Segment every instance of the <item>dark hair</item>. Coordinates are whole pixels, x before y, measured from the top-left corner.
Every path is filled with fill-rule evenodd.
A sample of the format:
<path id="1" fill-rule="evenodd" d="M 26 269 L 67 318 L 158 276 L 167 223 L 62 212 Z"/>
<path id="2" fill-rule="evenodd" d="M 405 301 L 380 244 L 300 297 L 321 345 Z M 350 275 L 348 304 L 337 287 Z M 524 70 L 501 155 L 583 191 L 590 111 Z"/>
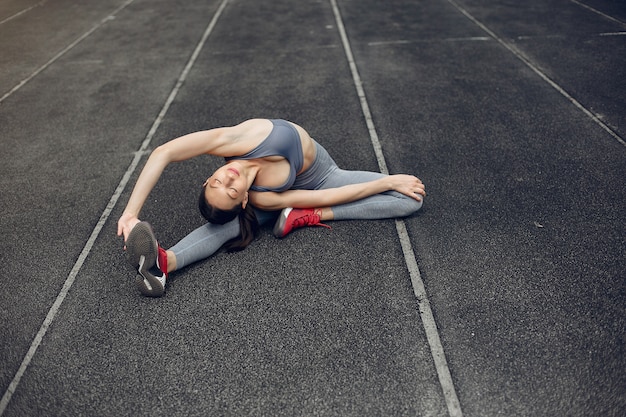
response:
<path id="1" fill-rule="evenodd" d="M 240 226 L 240 235 L 226 242 L 223 246 L 229 252 L 244 250 L 254 239 L 259 228 L 258 220 L 251 205 L 247 204 L 245 209 L 239 204 L 230 210 L 221 210 L 209 204 L 206 199 L 205 194 L 205 190 L 206 186 L 203 186 L 199 197 L 198 204 L 201 215 L 210 223 L 222 225 L 238 217 Z"/>

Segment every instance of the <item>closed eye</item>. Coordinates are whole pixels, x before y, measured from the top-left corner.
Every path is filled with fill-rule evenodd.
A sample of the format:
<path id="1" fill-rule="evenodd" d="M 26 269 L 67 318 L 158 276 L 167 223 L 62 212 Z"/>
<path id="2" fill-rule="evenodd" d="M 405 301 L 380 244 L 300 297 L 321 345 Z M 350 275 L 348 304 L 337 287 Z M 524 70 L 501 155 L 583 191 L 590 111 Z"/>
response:
<path id="1" fill-rule="evenodd" d="M 239 194 L 237 189 L 233 187 L 232 187 L 228 189 L 227 194 L 228 194 L 230 198 L 236 199 L 238 197 L 238 193 Z M 223 184 L 223 182 L 216 178 L 213 179 L 213 184 L 214 186 L 218 186 Z"/>

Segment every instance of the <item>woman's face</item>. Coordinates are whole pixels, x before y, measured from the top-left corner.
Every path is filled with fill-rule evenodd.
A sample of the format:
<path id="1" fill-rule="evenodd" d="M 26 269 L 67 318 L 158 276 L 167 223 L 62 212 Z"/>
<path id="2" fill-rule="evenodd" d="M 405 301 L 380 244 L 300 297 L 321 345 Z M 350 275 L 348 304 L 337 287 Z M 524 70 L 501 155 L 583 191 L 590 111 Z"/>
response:
<path id="1" fill-rule="evenodd" d="M 247 179 L 241 174 L 243 169 L 241 165 L 236 162 L 230 162 L 217 170 L 206 180 L 205 197 L 207 201 L 213 206 L 222 210 L 229 210 L 237 205 L 241 205 L 244 209 L 248 200 L 248 188 Z"/>

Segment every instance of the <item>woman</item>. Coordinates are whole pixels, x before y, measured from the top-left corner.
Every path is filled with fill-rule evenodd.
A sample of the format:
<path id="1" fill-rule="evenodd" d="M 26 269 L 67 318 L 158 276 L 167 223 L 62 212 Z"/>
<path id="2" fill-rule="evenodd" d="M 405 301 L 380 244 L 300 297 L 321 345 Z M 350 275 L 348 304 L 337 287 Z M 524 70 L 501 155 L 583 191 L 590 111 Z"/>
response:
<path id="1" fill-rule="evenodd" d="M 385 175 L 380 173 L 340 170 L 325 149 L 309 136 L 302 127 L 284 120 L 252 119 L 235 126 L 196 132 L 175 139 L 155 149 L 151 154 L 137 181 L 124 212 L 118 222 L 118 236 L 124 236 L 128 261 L 138 270 L 136 282 L 140 291 L 146 296 L 161 296 L 164 292 L 166 278 L 168 273 L 210 256 L 223 246 L 230 250 L 241 250 L 251 242 L 259 225 L 275 221 L 274 234 L 282 238 L 295 228 L 314 225 L 326 226 L 321 221 L 353 219 L 382 219 L 408 216 L 421 208 L 425 187 L 419 179 L 410 175 Z M 199 200 L 200 212 L 210 222 L 191 233 L 167 251 L 159 247 L 149 224 L 138 219 L 142 207 L 164 169 L 169 163 L 188 159 L 203 154 L 225 157 L 227 163 L 214 172 L 203 184 Z"/>

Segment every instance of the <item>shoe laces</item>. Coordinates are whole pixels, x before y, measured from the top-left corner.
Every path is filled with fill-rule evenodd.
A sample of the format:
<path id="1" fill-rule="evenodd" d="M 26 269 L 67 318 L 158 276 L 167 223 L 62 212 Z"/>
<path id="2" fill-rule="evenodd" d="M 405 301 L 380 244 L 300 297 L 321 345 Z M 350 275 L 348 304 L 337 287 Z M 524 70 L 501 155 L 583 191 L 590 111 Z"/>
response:
<path id="1" fill-rule="evenodd" d="M 295 228 L 307 226 L 321 226 L 326 228 L 331 229 L 331 227 L 325 224 L 321 223 L 320 218 L 322 213 L 321 209 L 313 209 L 309 212 L 305 212 L 303 215 L 298 217 L 293 220 L 293 227 Z"/>

